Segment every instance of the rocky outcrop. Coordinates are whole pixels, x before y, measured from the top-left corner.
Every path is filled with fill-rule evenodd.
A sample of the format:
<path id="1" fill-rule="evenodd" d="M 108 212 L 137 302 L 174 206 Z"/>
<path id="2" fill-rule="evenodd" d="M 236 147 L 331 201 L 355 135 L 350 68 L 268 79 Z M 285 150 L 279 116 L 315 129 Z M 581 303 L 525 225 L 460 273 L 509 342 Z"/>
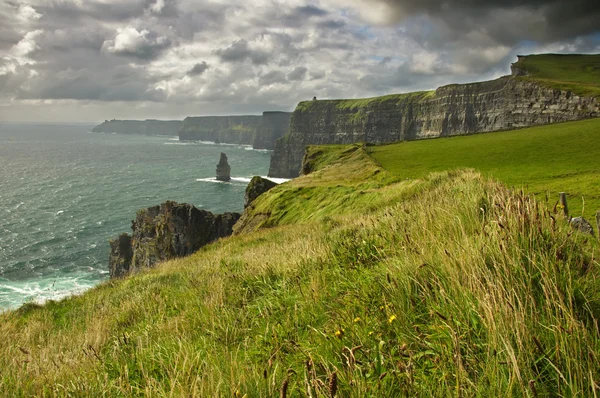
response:
<path id="1" fill-rule="evenodd" d="M 230 175 L 231 170 L 227 157 L 225 153 L 221 153 L 219 163 L 217 164 L 216 171 L 216 179 L 220 181 L 230 181 L 231 178 Z"/>
<path id="2" fill-rule="evenodd" d="M 123 233 L 118 238 L 109 241 L 110 246 L 109 265 L 109 274 L 111 278 L 121 277 L 129 273 L 133 255 L 131 237 L 128 233 Z"/>
<path id="3" fill-rule="evenodd" d="M 507 76 L 492 81 L 460 85 L 448 85 L 429 92 L 421 92 L 357 100 L 317 100 L 301 102 L 292 114 L 289 133 L 276 141 L 269 172 L 270 177 L 292 178 L 299 175 L 305 147 L 310 144 L 346 144 L 360 142 L 379 144 L 410 140 L 468 134 L 518 128 L 557 122 L 571 121 L 600 116 L 600 102 L 594 98 L 575 95 L 570 91 L 551 88 L 519 76 Z M 514 66 L 515 73 L 520 75 L 524 73 L 518 66 Z"/>
<path id="4" fill-rule="evenodd" d="M 268 191 L 278 185 L 278 184 L 270 180 L 263 178 L 259 176 L 254 176 L 248 185 L 245 192 L 245 203 L 244 208 L 246 208 L 257 198 L 262 194 Z"/>
<path id="5" fill-rule="evenodd" d="M 203 246 L 220 238 L 231 235 L 233 226 L 240 217 L 239 213 L 214 214 L 190 205 L 168 201 L 163 204 L 138 211 L 135 219 L 132 223 L 132 235 L 123 234 L 111 242 L 111 251 L 109 261 L 110 273 L 111 277 L 119 277 L 145 267 L 151 267 L 160 262 L 194 253 Z"/>
<path id="6" fill-rule="evenodd" d="M 267 111 L 260 115 L 234 116 L 215 116 L 189 117 L 185 119 L 179 133 L 179 139 L 183 141 L 190 141 L 194 140 L 245 145 L 252 145 L 254 149 L 273 149 L 276 140 L 288 133 L 291 112 L 283 112 Z"/>
<path id="7" fill-rule="evenodd" d="M 594 230 L 590 222 L 584 218 L 582 217 L 574 217 L 569 220 L 570 225 L 575 229 L 581 232 L 583 232 L 589 234 L 593 236 L 595 235 Z"/>
<path id="8" fill-rule="evenodd" d="M 176 136 L 178 133 L 182 125 L 182 121 L 170 121 L 154 120 L 150 119 L 141 121 L 135 120 L 116 120 L 108 120 L 92 129 L 92 132 L 114 133 L 125 134 L 161 135 L 169 135 Z"/>

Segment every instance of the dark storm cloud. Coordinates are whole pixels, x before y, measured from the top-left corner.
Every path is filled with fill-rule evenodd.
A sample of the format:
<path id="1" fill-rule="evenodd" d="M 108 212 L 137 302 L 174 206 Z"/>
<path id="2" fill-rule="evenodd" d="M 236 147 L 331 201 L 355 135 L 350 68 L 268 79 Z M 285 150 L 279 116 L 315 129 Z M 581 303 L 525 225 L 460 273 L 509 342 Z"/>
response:
<path id="1" fill-rule="evenodd" d="M 205 60 L 201 63 L 198 63 L 193 66 L 187 73 L 187 75 L 191 77 L 196 76 L 202 75 L 209 67 Z"/>
<path id="2" fill-rule="evenodd" d="M 295 8 L 295 13 L 299 16 L 309 17 L 318 16 L 324 16 L 328 14 L 328 12 L 327 11 L 312 5 L 306 5 L 308 6 L 303 6 Z"/>
<path id="3" fill-rule="evenodd" d="M 264 51 L 250 49 L 248 42 L 244 39 L 240 39 L 235 41 L 228 47 L 214 51 L 220 57 L 223 62 L 230 62 L 234 63 L 249 60 L 256 65 L 267 64 L 270 58 L 270 54 Z"/>
<path id="4" fill-rule="evenodd" d="M 382 20 L 388 23 L 402 21 L 409 17 L 424 15 L 446 24 L 452 33 L 462 34 L 477 29 L 486 32 L 492 39 L 505 44 L 512 44 L 521 40 L 536 40 L 542 42 L 547 42 L 589 34 L 600 30 L 600 1 L 594 0 L 468 0 L 378 0 L 378 2 L 387 5 L 386 14 L 382 16 Z"/>

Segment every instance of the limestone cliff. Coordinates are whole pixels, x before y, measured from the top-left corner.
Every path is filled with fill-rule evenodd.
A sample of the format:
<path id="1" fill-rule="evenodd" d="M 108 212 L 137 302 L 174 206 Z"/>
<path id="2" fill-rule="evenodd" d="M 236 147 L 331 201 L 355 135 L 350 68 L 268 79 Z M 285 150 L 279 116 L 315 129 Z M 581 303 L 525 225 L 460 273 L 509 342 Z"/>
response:
<path id="1" fill-rule="evenodd" d="M 291 112 L 265 112 L 261 115 L 231 116 L 215 116 L 189 117 L 185 119 L 179 133 L 179 139 L 187 141 L 191 140 L 210 141 L 214 142 L 247 145 L 251 145 L 256 149 L 274 149 L 275 140 L 288 133 Z"/>
<path id="2" fill-rule="evenodd" d="M 289 132 L 290 122 L 292 112 L 277 112 L 269 111 L 267 112 L 263 112 L 262 119 L 262 124 L 256 133 L 252 144 L 254 149 L 274 149 L 276 140 L 280 138 Z"/>
<path id="3" fill-rule="evenodd" d="M 153 267 L 156 263 L 188 255 L 193 253 L 203 246 L 220 238 L 231 235 L 233 226 L 240 217 L 239 213 L 214 214 L 190 205 L 168 201 L 163 204 L 138 211 L 136 218 L 132 223 L 132 235 L 123 234 L 110 242 L 111 250 L 109 261 L 110 277 L 119 277 L 140 269 L 144 267 Z"/>
<path id="4" fill-rule="evenodd" d="M 256 132 L 262 123 L 262 116 L 254 115 L 247 115 L 245 116 L 214 116 L 188 117 L 184 119 L 183 124 L 179 132 L 179 140 L 195 140 L 248 145 L 252 144 Z"/>
<path id="5" fill-rule="evenodd" d="M 593 96 L 583 95 L 529 78 L 527 68 L 523 65 L 530 57 L 521 57 L 513 67 L 513 75 L 500 78 L 496 80 L 471 84 L 443 86 L 434 91 L 413 93 L 356 100 L 317 100 L 301 102 L 291 116 L 290 133 L 276 141 L 269 172 L 270 177 L 292 178 L 299 175 L 305 147 L 310 144 L 343 144 L 362 142 L 378 144 L 409 140 L 467 134 L 517 128 L 600 116 L 600 102 Z"/>
<path id="6" fill-rule="evenodd" d="M 150 119 L 146 120 L 116 120 L 108 120 L 94 128 L 92 132 L 116 133 L 123 134 L 165 135 L 171 135 L 176 136 L 183 122 L 171 120 L 167 121 Z"/>

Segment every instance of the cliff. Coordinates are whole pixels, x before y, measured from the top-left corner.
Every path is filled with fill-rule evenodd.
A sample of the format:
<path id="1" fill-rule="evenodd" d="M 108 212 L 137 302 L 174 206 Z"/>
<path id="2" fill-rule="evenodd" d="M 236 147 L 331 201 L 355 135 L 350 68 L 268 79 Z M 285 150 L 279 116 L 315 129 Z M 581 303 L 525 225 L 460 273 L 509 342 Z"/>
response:
<path id="1" fill-rule="evenodd" d="M 146 267 L 152 267 L 157 263 L 171 259 L 188 255 L 193 253 L 203 246 L 220 238 L 231 235 L 233 226 L 239 218 L 241 214 L 235 213 L 214 214 L 190 205 L 168 201 L 163 204 L 138 211 L 136 218 L 132 223 L 132 235 L 122 234 L 117 239 L 110 241 L 110 248 L 109 269 L 111 278 L 123 276 L 133 271 Z"/>
<path id="2" fill-rule="evenodd" d="M 255 134 L 262 122 L 262 117 L 257 115 L 247 115 L 245 116 L 214 116 L 188 117 L 184 119 L 183 124 L 179 132 L 179 140 L 195 140 L 247 145 L 252 145 Z"/>
<path id="3" fill-rule="evenodd" d="M 185 119 L 179 133 L 179 140 L 195 140 L 246 145 L 251 145 L 256 149 L 273 149 L 275 140 L 288 133 L 291 112 L 264 112 L 263 115 L 229 116 L 213 116 L 191 117 Z"/>
<path id="4" fill-rule="evenodd" d="M 583 119 L 600 116 L 600 80 L 595 79 L 600 69 L 600 56 L 547 56 L 520 56 L 518 62 L 513 65 L 513 75 L 486 82 L 443 86 L 434 91 L 420 92 L 354 100 L 317 100 L 301 102 L 292 114 L 289 133 L 276 141 L 269 172 L 272 177 L 292 178 L 299 175 L 305 147 L 311 144 L 347 144 L 357 142 L 379 144 L 410 140 L 486 132 Z"/>
<path id="5" fill-rule="evenodd" d="M 276 140 L 286 135 L 289 131 L 291 117 L 292 113 L 290 112 L 280 112 L 269 111 L 263 112 L 262 119 L 262 124 L 256 133 L 252 144 L 254 149 L 267 149 L 271 150 L 274 149 Z"/>
<path id="6" fill-rule="evenodd" d="M 168 120 L 170 121 L 154 120 L 149 119 L 141 121 L 135 120 L 116 120 L 108 120 L 92 129 L 92 132 L 114 133 L 125 134 L 161 135 L 177 135 L 182 123 L 181 121 Z"/>

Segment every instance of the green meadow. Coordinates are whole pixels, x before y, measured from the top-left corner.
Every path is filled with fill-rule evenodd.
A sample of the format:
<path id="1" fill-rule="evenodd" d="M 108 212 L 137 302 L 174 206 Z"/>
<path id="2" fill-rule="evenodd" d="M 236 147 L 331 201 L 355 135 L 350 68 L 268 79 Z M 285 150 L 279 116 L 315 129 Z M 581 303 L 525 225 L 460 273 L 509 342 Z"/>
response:
<path id="1" fill-rule="evenodd" d="M 207 246 L 188 257 L 167 262 L 124 279 L 111 280 L 79 296 L 41 305 L 32 303 L 0 315 L 0 396 L 173 397 L 388 397 L 437 396 L 593 397 L 600 392 L 600 331 L 599 246 L 596 240 L 572 231 L 568 224 L 536 199 L 470 170 L 436 171 L 411 180 L 383 168 L 369 156 L 362 145 L 309 148 L 307 168 L 311 173 L 278 186 L 258 198 L 246 211 L 235 235 Z"/>
<path id="2" fill-rule="evenodd" d="M 553 54 L 529 55 L 518 62 L 519 66 L 527 71 L 528 75 L 520 78 L 533 81 L 557 89 L 571 91 L 578 95 L 600 98 L 600 55 L 587 55 L 571 54 L 567 55 Z"/>
<path id="3" fill-rule="evenodd" d="M 398 143 L 390 145 L 369 147 L 369 153 L 387 170 L 398 177 L 411 179 L 426 177 L 430 172 L 464 168 L 474 168 L 485 176 L 494 178 L 508 186 L 523 189 L 551 207 L 555 204 L 559 192 L 567 192 L 571 216 L 583 215 L 592 222 L 595 213 L 600 210 L 600 118 L 581 121 L 548 125 L 511 131 Z"/>

